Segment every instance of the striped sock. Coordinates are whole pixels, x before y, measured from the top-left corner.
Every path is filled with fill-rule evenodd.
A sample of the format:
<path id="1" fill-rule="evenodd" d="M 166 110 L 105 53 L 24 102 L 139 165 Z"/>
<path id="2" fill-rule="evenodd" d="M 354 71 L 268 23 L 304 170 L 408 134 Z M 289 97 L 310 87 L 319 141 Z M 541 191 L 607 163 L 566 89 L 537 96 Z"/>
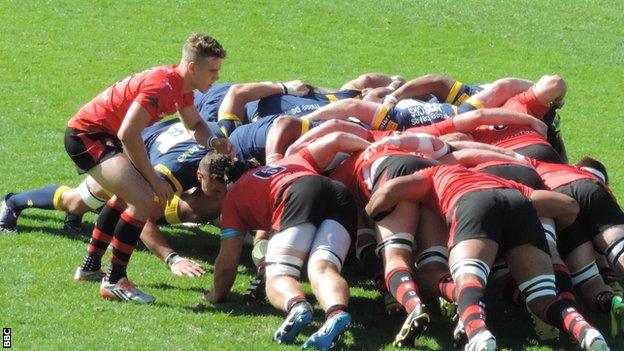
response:
<path id="1" fill-rule="evenodd" d="M 438 282 L 438 289 L 441 296 L 448 301 L 456 301 L 454 293 L 455 289 L 455 283 L 450 273 L 443 276 Z"/>
<path id="2" fill-rule="evenodd" d="M 571 336 L 572 336 L 580 345 L 585 335 L 589 330 L 593 329 L 580 313 L 576 309 L 573 302 L 561 298 L 557 298 L 545 308 L 545 313 L 548 322 Z"/>
<path id="3" fill-rule="evenodd" d="M 479 281 L 471 281 L 458 286 L 457 285 L 458 309 L 458 314 L 463 325 L 466 333 L 469 339 L 471 338 L 480 331 L 486 329 L 485 318 L 486 320 L 485 304 L 482 302 L 485 289 L 484 285 Z"/>
<path id="4" fill-rule="evenodd" d="M 108 279 L 110 283 L 115 283 L 122 278 L 126 277 L 126 268 L 135 247 L 138 242 L 141 232 L 145 224 L 145 222 L 135 219 L 125 211 L 121 215 L 121 217 L 114 230 L 114 237 L 112 243 L 113 249 L 111 259 L 111 268 Z"/>
<path id="5" fill-rule="evenodd" d="M 114 200 L 109 200 L 99 214 L 88 246 L 88 252 L 84 259 L 82 269 L 88 271 L 95 271 L 101 269 L 101 259 L 113 238 L 114 229 L 121 215 L 122 209 Z"/>
<path id="6" fill-rule="evenodd" d="M 553 264 L 553 269 L 555 276 L 556 290 L 559 296 L 574 302 L 576 301 L 573 292 L 573 285 L 570 272 L 566 265 L 560 264 Z"/>
<path id="7" fill-rule="evenodd" d="M 412 312 L 417 306 L 422 304 L 422 303 L 418 295 L 418 287 L 414 281 L 411 274 L 407 268 L 400 267 L 392 270 L 385 277 L 385 282 L 389 292 L 394 296 L 396 300 L 404 306 L 408 314 Z"/>

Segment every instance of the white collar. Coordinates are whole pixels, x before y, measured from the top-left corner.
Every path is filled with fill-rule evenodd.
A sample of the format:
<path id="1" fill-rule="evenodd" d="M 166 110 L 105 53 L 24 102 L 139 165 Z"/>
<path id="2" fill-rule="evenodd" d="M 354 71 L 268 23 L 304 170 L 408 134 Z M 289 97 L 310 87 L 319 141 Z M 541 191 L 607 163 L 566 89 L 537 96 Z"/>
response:
<path id="1" fill-rule="evenodd" d="M 606 178 L 604 174 L 598 170 L 594 168 L 590 167 L 581 167 L 581 169 L 582 169 L 589 172 L 593 174 L 599 178 L 605 183 L 606 183 Z"/>

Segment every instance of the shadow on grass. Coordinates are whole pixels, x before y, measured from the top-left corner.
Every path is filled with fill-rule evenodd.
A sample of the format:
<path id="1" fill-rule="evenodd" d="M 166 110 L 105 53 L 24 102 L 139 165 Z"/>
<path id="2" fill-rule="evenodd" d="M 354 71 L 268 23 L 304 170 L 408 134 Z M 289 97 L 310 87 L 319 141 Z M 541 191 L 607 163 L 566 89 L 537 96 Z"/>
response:
<path id="1" fill-rule="evenodd" d="M 200 314 L 217 312 L 230 314 L 236 316 L 261 316 L 272 315 L 282 317 L 284 317 L 284 314 L 274 308 L 267 302 L 260 302 L 246 303 L 243 298 L 243 295 L 236 292 L 230 292 L 228 300 L 223 303 L 213 304 L 207 301 L 203 301 L 196 305 L 191 307 L 185 307 L 183 308 L 191 312 Z"/>
<path id="2" fill-rule="evenodd" d="M 175 251 L 186 257 L 200 259 L 213 264 L 218 252 L 220 239 L 218 235 L 211 234 L 201 230 L 201 228 L 189 228 L 175 225 L 177 226 L 161 226 L 161 229 L 167 241 Z M 22 214 L 22 218 L 30 220 L 32 223 L 18 224 L 18 232 L 39 232 L 82 242 L 88 243 L 94 224 L 87 222 L 83 222 L 82 230 L 78 232 L 65 230 L 62 226 L 62 220 L 57 217 L 51 212 L 49 216 L 43 212 L 37 211 L 37 212 Z M 137 251 L 148 251 L 146 247 L 140 242 L 136 249 Z M 49 222 L 55 222 L 55 226 L 51 226 Z M 244 252 L 243 255 L 250 256 Z M 33 225 L 34 223 L 42 225 Z"/>

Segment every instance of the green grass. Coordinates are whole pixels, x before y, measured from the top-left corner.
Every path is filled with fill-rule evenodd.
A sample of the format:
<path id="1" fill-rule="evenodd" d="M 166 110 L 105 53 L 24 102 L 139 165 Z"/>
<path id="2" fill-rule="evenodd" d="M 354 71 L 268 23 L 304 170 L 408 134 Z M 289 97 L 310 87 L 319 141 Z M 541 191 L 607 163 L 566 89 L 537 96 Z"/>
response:
<path id="1" fill-rule="evenodd" d="M 390 2 L 290 1 L 164 2 L 13 1 L 0 1 L 0 146 L 1 192 L 20 191 L 53 182 L 72 185 L 80 182 L 61 143 L 66 122 L 79 107 L 114 81 L 151 66 L 177 63 L 182 42 L 192 30 L 213 34 L 229 50 L 220 79 L 234 82 L 299 79 L 323 86 L 336 86 L 364 72 L 378 71 L 410 77 L 438 71 L 466 82 L 489 81 L 506 75 L 535 79 L 544 74 L 561 74 L 569 85 L 567 103 L 562 112 L 563 132 L 572 161 L 587 153 L 603 159 L 609 169 L 614 191 L 621 200 L 623 192 L 624 117 L 620 109 L 624 55 L 624 3 L 617 1 L 452 2 L 448 1 Z M 70 277 L 84 254 L 87 237 L 68 237 L 61 231 L 60 214 L 28 210 L 20 220 L 20 235 L 0 237 L 0 325 L 13 328 L 13 346 L 17 349 L 163 349 L 254 350 L 277 349 L 270 338 L 282 317 L 271 308 L 249 308 L 239 302 L 250 275 L 242 264 L 231 304 L 198 308 L 202 292 L 210 287 L 211 272 L 201 279 L 173 278 L 163 264 L 143 250 L 134 255 L 129 275 L 159 299 L 153 307 L 101 301 L 93 284 L 72 284 Z M 379 301 L 368 283 L 353 280 L 352 304 L 355 324 L 344 341 L 350 349 L 388 349 L 399 321 L 384 318 Z M 569 342 L 548 346 L 532 341 L 524 315 L 492 296 L 488 318 L 502 348 L 571 349 Z M 166 230 L 176 248 L 212 267 L 219 245 L 216 236 L 175 228 Z M 450 326 L 437 320 L 425 341 L 425 349 L 449 350 Z M 591 314 L 591 318 L 606 332 L 606 316 Z M 624 349 L 622 341 L 609 340 L 614 349 Z M 349 277 L 360 276 L 350 269 Z"/>

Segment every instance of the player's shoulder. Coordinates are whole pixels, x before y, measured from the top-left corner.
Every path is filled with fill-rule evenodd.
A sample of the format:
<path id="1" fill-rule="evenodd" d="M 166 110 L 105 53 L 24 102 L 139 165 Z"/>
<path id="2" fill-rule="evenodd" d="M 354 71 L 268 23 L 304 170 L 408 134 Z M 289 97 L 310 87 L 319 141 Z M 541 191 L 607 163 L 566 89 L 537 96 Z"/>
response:
<path id="1" fill-rule="evenodd" d="M 160 66 L 152 68 L 140 73 L 137 78 L 141 80 L 141 84 L 145 87 L 153 87 L 168 90 L 174 90 L 182 88 L 183 78 L 175 65 L 170 66 Z"/>

